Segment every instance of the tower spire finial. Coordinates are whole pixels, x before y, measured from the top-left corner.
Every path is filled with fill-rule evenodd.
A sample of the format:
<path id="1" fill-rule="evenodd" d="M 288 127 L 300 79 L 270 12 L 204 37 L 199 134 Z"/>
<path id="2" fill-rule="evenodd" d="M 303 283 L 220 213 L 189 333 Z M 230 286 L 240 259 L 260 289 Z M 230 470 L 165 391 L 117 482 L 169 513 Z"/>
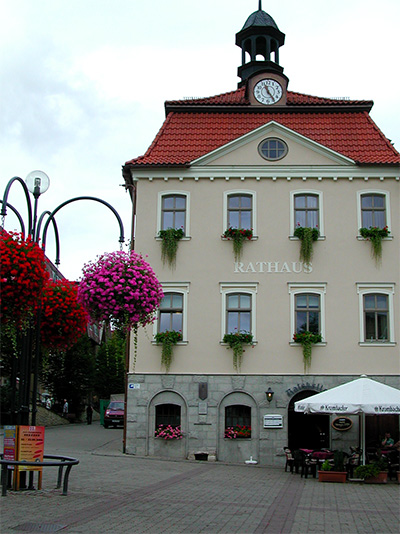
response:
<path id="1" fill-rule="evenodd" d="M 262 0 L 259 0 L 259 6 L 258 10 L 261 11 L 262 9 Z"/>

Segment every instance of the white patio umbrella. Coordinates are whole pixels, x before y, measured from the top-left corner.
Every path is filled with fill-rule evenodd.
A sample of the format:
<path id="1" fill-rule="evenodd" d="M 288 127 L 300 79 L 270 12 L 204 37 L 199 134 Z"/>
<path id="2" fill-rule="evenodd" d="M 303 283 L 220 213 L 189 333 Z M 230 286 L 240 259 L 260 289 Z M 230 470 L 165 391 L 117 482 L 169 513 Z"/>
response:
<path id="1" fill-rule="evenodd" d="M 364 375 L 352 381 L 299 401 L 295 402 L 295 412 L 326 414 L 361 414 L 361 446 L 363 453 L 363 463 L 365 463 L 365 415 L 379 415 L 396 414 L 400 415 L 400 390 L 368 378 Z"/>

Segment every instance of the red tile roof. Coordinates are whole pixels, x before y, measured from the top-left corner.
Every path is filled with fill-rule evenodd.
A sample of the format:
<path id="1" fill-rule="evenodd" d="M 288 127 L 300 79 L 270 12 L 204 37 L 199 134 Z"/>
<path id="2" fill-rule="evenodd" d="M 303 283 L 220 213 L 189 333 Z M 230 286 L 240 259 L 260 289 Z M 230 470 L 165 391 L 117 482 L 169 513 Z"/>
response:
<path id="1" fill-rule="evenodd" d="M 251 107 L 245 93 L 245 86 L 235 91 L 207 98 L 166 102 L 167 118 L 153 142 L 145 154 L 126 163 L 128 165 L 140 166 L 189 165 L 194 160 L 272 121 L 276 122 L 361 164 L 400 164 L 400 155 L 371 119 L 368 112 L 373 102 L 328 99 L 288 91 L 287 106 L 264 109 Z"/>

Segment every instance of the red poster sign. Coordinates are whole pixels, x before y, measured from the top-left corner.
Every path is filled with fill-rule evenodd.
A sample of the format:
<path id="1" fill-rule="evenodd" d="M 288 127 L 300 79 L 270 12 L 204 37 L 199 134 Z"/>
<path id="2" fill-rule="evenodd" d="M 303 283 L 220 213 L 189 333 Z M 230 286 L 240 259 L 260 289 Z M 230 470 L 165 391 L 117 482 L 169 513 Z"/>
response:
<path id="1" fill-rule="evenodd" d="M 35 461 L 42 462 L 44 453 L 44 435 L 45 427 L 41 426 L 19 426 L 17 456 L 17 460 L 22 461 Z M 19 466 L 19 471 L 41 471 L 43 467 L 27 466 Z"/>

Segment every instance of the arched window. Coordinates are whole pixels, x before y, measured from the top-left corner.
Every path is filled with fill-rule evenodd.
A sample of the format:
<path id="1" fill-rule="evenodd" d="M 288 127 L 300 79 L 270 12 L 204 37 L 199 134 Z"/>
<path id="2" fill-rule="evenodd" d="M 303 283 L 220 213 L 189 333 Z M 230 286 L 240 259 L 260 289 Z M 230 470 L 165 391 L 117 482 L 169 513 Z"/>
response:
<path id="1" fill-rule="evenodd" d="M 161 404 L 156 406 L 156 415 L 155 428 L 157 429 L 161 426 L 171 426 L 175 428 L 181 424 L 181 407 L 176 404 Z"/>
<path id="2" fill-rule="evenodd" d="M 230 405 L 225 408 L 225 432 L 224 437 L 232 439 L 245 438 L 251 438 L 251 407 L 243 405 Z"/>

